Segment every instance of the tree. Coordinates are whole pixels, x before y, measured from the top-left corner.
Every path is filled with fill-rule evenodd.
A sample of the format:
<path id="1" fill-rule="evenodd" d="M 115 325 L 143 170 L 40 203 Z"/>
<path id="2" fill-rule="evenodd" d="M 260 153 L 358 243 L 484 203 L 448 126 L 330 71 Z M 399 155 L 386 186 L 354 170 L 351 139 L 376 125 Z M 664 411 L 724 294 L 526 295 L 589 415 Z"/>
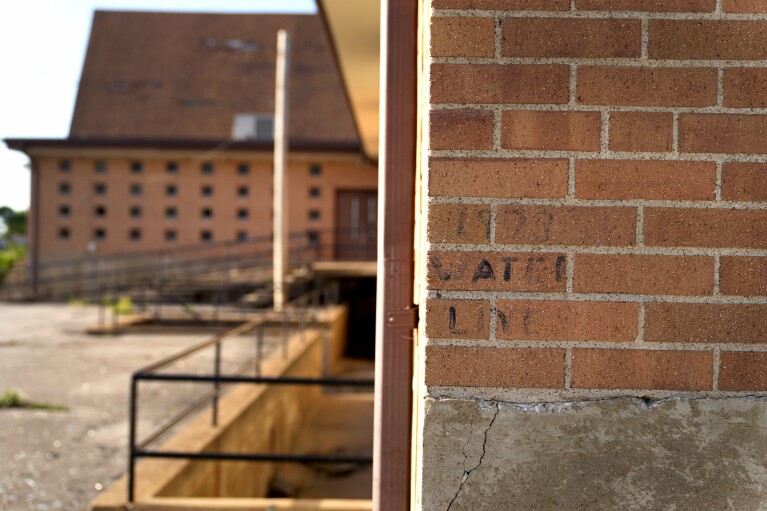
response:
<path id="1" fill-rule="evenodd" d="M 27 217 L 28 215 L 26 211 L 15 211 L 11 208 L 6 206 L 0 206 L 0 221 L 3 225 L 0 231 L 3 231 L 2 237 L 8 238 L 13 235 L 25 235 L 27 230 Z"/>

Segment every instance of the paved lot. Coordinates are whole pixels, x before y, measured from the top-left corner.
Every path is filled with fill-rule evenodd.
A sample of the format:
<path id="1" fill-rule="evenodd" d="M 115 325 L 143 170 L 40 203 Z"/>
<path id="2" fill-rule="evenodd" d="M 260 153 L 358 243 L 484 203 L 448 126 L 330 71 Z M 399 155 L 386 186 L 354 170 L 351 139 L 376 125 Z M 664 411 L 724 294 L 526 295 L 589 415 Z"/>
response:
<path id="1" fill-rule="evenodd" d="M 129 375 L 133 370 L 208 337 L 210 333 L 174 335 L 128 334 L 115 337 L 89 336 L 82 331 L 97 322 L 97 310 L 92 307 L 47 304 L 19 305 L 0 304 L 0 395 L 7 389 L 17 389 L 27 400 L 68 407 L 66 411 L 0 409 L 0 511 L 59 510 L 75 511 L 84 510 L 97 493 L 114 481 L 125 471 Z M 140 431 L 147 433 L 194 396 L 206 391 L 198 385 L 165 385 L 146 386 L 142 391 Z M 241 346 L 235 340 L 225 353 L 231 364 L 241 361 L 245 353 L 253 353 L 252 344 L 245 338 Z M 209 367 L 210 359 L 207 355 L 184 363 L 186 371 Z"/>

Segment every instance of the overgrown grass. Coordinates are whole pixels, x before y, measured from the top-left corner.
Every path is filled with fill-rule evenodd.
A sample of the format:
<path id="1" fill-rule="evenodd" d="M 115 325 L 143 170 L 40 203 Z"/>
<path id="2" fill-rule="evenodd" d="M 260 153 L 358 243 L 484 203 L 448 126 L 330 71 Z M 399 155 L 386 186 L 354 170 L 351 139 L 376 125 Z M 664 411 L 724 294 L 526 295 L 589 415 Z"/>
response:
<path id="1" fill-rule="evenodd" d="M 117 315 L 131 315 L 134 311 L 134 304 L 132 298 L 126 294 L 116 299 L 112 298 L 105 298 L 95 301 L 78 298 L 72 298 L 67 301 L 67 304 L 74 307 L 82 307 L 90 305 L 100 305 L 107 308 Z"/>
<path id="2" fill-rule="evenodd" d="M 68 411 L 68 408 L 64 406 L 45 403 L 28 401 L 24 400 L 18 392 L 13 390 L 6 390 L 0 397 L 0 409 L 6 409 L 15 408 L 41 410 L 56 411 Z"/>
<path id="3" fill-rule="evenodd" d="M 18 246 L 12 246 L 5 250 L 0 250 L 0 282 L 2 282 L 4 278 L 10 271 L 13 266 L 23 257 L 26 252 L 26 247 Z"/>

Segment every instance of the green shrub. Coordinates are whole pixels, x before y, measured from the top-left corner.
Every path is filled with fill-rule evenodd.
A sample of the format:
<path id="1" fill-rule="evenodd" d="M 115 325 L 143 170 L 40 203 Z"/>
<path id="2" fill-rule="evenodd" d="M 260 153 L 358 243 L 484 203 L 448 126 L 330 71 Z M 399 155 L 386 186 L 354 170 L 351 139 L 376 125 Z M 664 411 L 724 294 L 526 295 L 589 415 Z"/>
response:
<path id="1" fill-rule="evenodd" d="M 6 390 L 0 397 L 0 408 L 18 408 L 23 406 L 23 402 L 21 397 L 19 393 L 15 391 L 10 390 Z"/>
<path id="2" fill-rule="evenodd" d="M 113 306 L 114 312 L 118 315 L 128 315 L 133 313 L 133 304 L 132 299 L 128 296 L 121 296 Z"/>
<path id="3" fill-rule="evenodd" d="M 124 295 L 116 299 L 110 298 L 105 298 L 100 301 L 101 305 L 110 309 L 115 315 L 129 315 L 133 313 L 134 305 L 130 296 Z"/>
<path id="4" fill-rule="evenodd" d="M 0 250 L 0 283 L 15 264 L 23 257 L 26 252 L 26 247 L 18 246 L 12 246 L 5 250 Z"/>

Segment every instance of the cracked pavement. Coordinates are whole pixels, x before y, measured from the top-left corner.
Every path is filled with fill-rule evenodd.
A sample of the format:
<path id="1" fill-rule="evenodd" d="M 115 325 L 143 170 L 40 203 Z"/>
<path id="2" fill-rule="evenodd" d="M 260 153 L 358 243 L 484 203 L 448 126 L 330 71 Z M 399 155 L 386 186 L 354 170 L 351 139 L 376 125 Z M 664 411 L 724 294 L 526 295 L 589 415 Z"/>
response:
<path id="1" fill-rule="evenodd" d="M 0 304 L 0 394 L 9 389 L 19 390 L 26 400 L 68 407 L 67 411 L 0 409 L 0 511 L 85 510 L 92 499 L 125 471 L 127 447 L 127 422 L 129 377 L 131 372 L 151 362 L 209 337 L 212 333 L 163 335 L 159 334 L 128 334 L 117 336 L 90 336 L 84 333 L 85 328 L 97 323 L 96 307 L 56 304 Z M 140 389 L 139 439 L 194 398 L 208 390 L 203 386 L 191 384 L 147 384 Z M 243 352 L 252 357 L 252 341 L 241 342 L 237 339 L 224 350 L 225 371 L 227 361 L 241 365 Z M 210 367 L 211 356 L 205 355 L 178 363 L 187 371 Z"/>

